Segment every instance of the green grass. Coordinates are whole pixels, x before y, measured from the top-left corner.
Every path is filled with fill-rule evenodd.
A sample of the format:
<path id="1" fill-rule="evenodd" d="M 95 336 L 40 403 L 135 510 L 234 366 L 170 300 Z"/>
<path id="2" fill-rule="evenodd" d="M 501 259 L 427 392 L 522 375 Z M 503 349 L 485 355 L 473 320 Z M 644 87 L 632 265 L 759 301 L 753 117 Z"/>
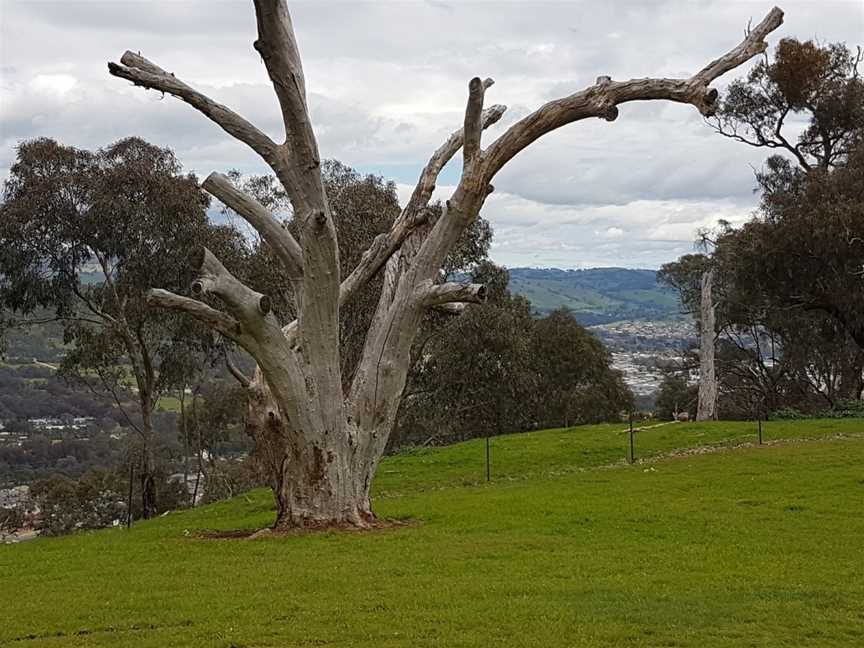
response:
<path id="1" fill-rule="evenodd" d="M 181 410 L 179 398 L 172 396 L 161 396 L 157 402 L 157 409 L 162 411 L 179 413 Z"/>
<path id="2" fill-rule="evenodd" d="M 260 490 L 219 504 L 139 524 L 129 532 L 117 529 L 0 548 L 0 641 L 19 646 L 831 646 L 864 645 L 864 420 L 768 422 L 765 438 L 799 440 L 675 458 L 658 456 L 677 448 L 754 442 L 753 424 L 724 423 L 671 425 L 637 434 L 637 456 L 655 458 L 632 467 L 623 462 L 627 436 L 620 425 L 549 431 L 493 439 L 493 483 L 484 484 L 483 441 L 409 453 L 384 460 L 376 487 L 376 510 L 384 517 L 415 520 L 415 525 L 367 533 L 335 533 L 250 540 L 207 540 L 195 538 L 195 529 L 261 528 L 273 519 L 269 494 Z"/>
<path id="3" fill-rule="evenodd" d="M 627 424 L 615 423 L 510 435 L 493 438 L 490 443 L 492 460 L 492 477 L 497 480 L 520 480 L 541 478 L 576 472 L 599 466 L 625 462 L 629 452 Z M 410 450 L 386 459 L 379 469 L 374 488 L 377 495 L 386 497 L 447 486 L 476 484 L 485 481 L 485 441 L 481 438 L 442 449 L 428 448 Z M 639 460 L 681 449 L 709 446 L 731 446 L 757 442 L 757 428 L 754 422 L 725 421 L 721 423 L 699 423 L 673 424 L 654 427 L 657 423 L 647 423 L 650 428 L 639 431 L 634 435 L 635 455 Z M 763 424 L 763 440 L 807 438 L 815 439 L 837 434 L 864 434 L 864 419 L 810 419 L 805 421 L 771 421 Z"/>

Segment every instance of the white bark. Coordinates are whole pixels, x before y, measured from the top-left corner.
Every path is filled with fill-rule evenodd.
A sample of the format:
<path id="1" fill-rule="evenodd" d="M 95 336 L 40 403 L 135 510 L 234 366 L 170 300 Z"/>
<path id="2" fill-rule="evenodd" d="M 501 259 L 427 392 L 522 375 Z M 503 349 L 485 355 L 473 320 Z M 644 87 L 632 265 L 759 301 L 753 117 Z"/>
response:
<path id="1" fill-rule="evenodd" d="M 304 75 L 291 20 L 284 0 L 254 0 L 258 35 L 254 45 L 263 60 L 280 106 L 285 130 L 285 143 L 276 143 L 249 122 L 138 55 L 127 51 L 119 64 L 109 63 L 110 74 L 177 97 L 196 108 L 234 137 L 250 146 L 269 164 L 290 196 L 300 238 L 296 241 L 261 205 L 235 188 L 223 175 L 212 174 L 203 186 L 246 219 L 275 252 L 291 280 L 298 307 L 298 319 L 283 326 L 275 320 L 267 298 L 243 285 L 206 249 L 190 257 L 198 273 L 192 292 L 202 297 L 212 295 L 225 304 L 226 313 L 198 300 L 154 289 L 148 300 L 155 305 L 188 313 L 240 344 L 257 360 L 259 368 L 251 382 L 249 427 L 272 466 L 280 526 L 368 525 L 372 519 L 368 490 L 393 425 L 410 361 L 410 350 L 426 308 L 456 311 L 484 298 L 480 285 L 439 284 L 440 265 L 466 227 L 477 218 L 497 172 L 520 151 L 545 134 L 567 124 L 592 117 L 613 121 L 618 115 L 617 105 L 631 101 L 666 100 L 692 104 L 703 114 L 712 114 L 718 93 L 708 87 L 714 79 L 767 49 L 764 37 L 782 23 L 782 12 L 776 8 L 737 46 L 687 79 L 639 79 L 617 82 L 601 76 L 593 86 L 547 104 L 515 123 L 484 151 L 481 141 L 483 130 L 501 118 L 504 106 L 482 107 L 493 80 L 471 79 L 463 127 L 448 138 L 429 160 L 410 199 L 390 231 L 378 237 L 349 276 L 340 280 L 338 243 L 320 173 L 320 158 L 308 111 Z M 343 394 L 339 352 L 339 308 L 383 268 L 384 285 L 359 365 L 347 394 Z M 427 210 L 440 170 L 462 148 L 463 173 L 439 220 L 430 224 Z"/>
<path id="2" fill-rule="evenodd" d="M 700 323 L 700 370 L 696 421 L 712 420 L 716 419 L 716 407 L 718 388 L 715 367 L 716 307 L 713 296 L 713 289 L 714 269 L 708 269 L 703 274 L 701 280 Z"/>
<path id="3" fill-rule="evenodd" d="M 303 271 L 302 251 L 298 243 L 290 233 L 267 209 L 251 196 L 236 188 L 227 176 L 214 172 L 202 183 L 202 187 L 249 222 L 271 248 L 282 263 L 292 281 L 302 277 Z"/>

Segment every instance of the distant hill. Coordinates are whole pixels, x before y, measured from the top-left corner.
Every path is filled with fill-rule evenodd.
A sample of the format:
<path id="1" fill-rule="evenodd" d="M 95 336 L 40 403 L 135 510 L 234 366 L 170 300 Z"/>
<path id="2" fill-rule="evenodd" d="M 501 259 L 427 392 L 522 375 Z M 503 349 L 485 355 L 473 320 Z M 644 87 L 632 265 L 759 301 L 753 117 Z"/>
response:
<path id="1" fill-rule="evenodd" d="M 528 268 L 510 268 L 510 290 L 530 300 L 534 308 L 541 313 L 546 313 L 559 307 L 565 306 L 572 310 L 577 319 L 584 325 L 602 324 L 622 320 L 666 320 L 680 317 L 678 298 L 675 292 L 657 283 L 656 271 L 618 268 L 598 268 L 579 270 L 572 270 Z"/>

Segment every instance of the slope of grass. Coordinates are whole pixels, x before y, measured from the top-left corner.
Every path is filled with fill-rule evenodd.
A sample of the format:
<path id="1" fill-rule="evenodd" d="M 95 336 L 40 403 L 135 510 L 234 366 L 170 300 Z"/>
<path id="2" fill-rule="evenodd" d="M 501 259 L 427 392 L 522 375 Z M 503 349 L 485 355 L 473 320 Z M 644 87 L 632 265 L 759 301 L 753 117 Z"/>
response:
<path id="1" fill-rule="evenodd" d="M 629 455 L 629 438 L 626 424 L 617 423 L 549 430 L 496 437 L 490 440 L 492 478 L 498 480 L 542 478 L 625 461 Z M 442 449 L 424 448 L 409 450 L 385 460 L 379 469 L 374 490 L 380 496 L 391 496 L 406 492 L 458 485 L 470 485 L 485 481 L 485 439 L 475 439 Z M 721 423 L 647 424 L 647 429 L 637 430 L 634 436 L 635 456 L 639 460 L 680 449 L 708 446 L 731 446 L 757 442 L 757 423 L 744 421 L 725 421 Z M 763 424 L 763 440 L 767 443 L 777 439 L 817 438 L 837 434 L 864 434 L 864 419 L 811 419 L 804 421 L 770 421 Z"/>
<path id="2" fill-rule="evenodd" d="M 260 528 L 273 519 L 269 494 L 259 491 L 215 505 L 139 524 L 129 532 L 118 529 L 0 548 L 0 641 L 21 646 L 830 646 L 864 644 L 864 437 L 864 420 L 768 423 L 765 437 L 809 439 L 671 459 L 657 458 L 658 453 L 687 446 L 734 445 L 754 440 L 752 425 L 720 423 L 666 426 L 637 434 L 637 452 L 656 459 L 632 466 L 620 463 L 627 442 L 621 426 L 595 426 L 493 439 L 493 483 L 484 484 L 482 442 L 415 452 L 385 460 L 377 486 L 376 510 L 385 517 L 414 520 L 416 524 L 370 533 L 336 533 L 251 540 L 207 540 L 196 537 L 196 529 Z"/>

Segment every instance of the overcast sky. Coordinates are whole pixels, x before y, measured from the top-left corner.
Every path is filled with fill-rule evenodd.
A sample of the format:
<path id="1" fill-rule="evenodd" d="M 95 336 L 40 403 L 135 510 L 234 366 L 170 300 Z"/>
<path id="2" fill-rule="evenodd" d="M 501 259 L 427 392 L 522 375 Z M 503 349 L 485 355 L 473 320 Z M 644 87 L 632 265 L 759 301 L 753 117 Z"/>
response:
<path id="1" fill-rule="evenodd" d="M 364 3 L 319 1 L 290 3 L 305 67 L 310 106 L 322 154 L 396 181 L 404 198 L 430 154 L 461 121 L 470 77 L 494 77 L 486 102 L 507 104 L 505 119 L 484 136 L 487 144 L 501 129 L 549 99 L 570 94 L 605 74 L 617 79 L 645 76 L 687 76 L 740 41 L 749 18 L 758 23 L 774 3 L 721 0 L 680 1 L 474 2 L 438 0 Z M 186 168 L 202 175 L 235 167 L 248 174 L 266 170 L 256 156 L 183 103 L 108 76 L 105 62 L 119 59 L 125 49 L 136 51 L 245 116 L 276 138 L 280 128 L 277 107 L 263 66 L 251 46 L 256 28 L 251 1 L 181 0 L 157 2 L 0 0 L 0 175 L 6 176 L 18 141 L 44 135 L 72 145 L 93 149 L 132 134 L 174 149 Z M 504 265 L 571 268 L 610 266 L 654 268 L 691 250 L 696 229 L 723 219 L 741 223 L 755 207 L 753 170 L 767 154 L 716 136 L 692 107 L 649 103 L 623 106 L 615 123 L 587 119 L 553 133 L 521 154 L 500 173 L 483 213 L 495 230 L 492 258 Z M 772 45 L 784 36 L 864 44 L 864 0 L 786 0 L 786 23 L 769 38 Z M 451 164 L 439 181 L 441 196 L 458 176 L 458 168 Z M 719 88 L 746 71 L 742 68 L 720 80 Z"/>

